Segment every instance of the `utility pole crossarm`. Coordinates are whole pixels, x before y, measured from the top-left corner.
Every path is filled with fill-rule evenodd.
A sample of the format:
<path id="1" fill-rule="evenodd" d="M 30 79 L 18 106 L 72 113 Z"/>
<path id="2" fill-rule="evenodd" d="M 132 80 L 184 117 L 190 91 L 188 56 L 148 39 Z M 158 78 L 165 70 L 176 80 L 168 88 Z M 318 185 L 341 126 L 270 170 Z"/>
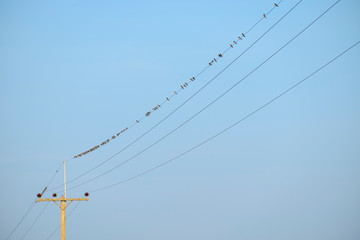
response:
<path id="1" fill-rule="evenodd" d="M 68 198 L 63 197 L 59 198 L 55 198 L 43 199 L 39 198 L 36 200 L 37 202 L 48 201 L 56 202 L 57 201 L 88 201 L 89 199 L 88 197 L 82 198 Z"/>

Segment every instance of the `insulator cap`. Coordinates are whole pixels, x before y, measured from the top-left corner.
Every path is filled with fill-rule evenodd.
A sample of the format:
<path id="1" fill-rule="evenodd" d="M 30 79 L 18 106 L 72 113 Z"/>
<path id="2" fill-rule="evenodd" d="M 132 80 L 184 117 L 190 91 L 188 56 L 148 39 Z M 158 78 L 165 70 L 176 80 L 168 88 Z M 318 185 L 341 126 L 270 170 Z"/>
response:
<path id="1" fill-rule="evenodd" d="M 89 193 L 87 192 L 84 194 L 87 198 L 89 195 Z"/>
<path id="2" fill-rule="evenodd" d="M 54 198 L 58 196 L 57 195 L 56 193 L 53 193 L 53 196 Z"/>
<path id="3" fill-rule="evenodd" d="M 42 195 L 39 193 L 37 195 L 38 198 L 41 198 Z"/>

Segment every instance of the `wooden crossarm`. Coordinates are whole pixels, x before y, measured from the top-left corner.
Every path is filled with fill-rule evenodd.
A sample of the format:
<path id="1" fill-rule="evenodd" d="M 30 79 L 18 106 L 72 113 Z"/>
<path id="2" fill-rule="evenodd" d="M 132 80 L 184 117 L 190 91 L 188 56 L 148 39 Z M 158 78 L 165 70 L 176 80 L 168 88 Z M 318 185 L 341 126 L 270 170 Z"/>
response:
<path id="1" fill-rule="evenodd" d="M 88 201 L 89 199 L 88 197 L 82 198 L 68 198 L 60 197 L 62 198 L 57 198 L 43 199 L 39 198 L 36 200 L 37 202 L 48 201 L 56 202 L 57 201 Z"/>

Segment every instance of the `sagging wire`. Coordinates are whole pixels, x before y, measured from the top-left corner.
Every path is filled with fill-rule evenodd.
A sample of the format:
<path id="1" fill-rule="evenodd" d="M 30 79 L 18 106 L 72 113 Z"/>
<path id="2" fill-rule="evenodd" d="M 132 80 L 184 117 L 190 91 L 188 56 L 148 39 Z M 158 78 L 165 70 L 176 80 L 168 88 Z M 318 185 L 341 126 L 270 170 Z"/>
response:
<path id="1" fill-rule="evenodd" d="M 140 177 L 157 169 L 183 156 L 203 145 L 222 134 L 253 115 L 269 105 L 298 86 L 311 77 L 320 71 L 333 62 L 337 59 L 360 43 L 359 41 L 353 45 L 322 66 L 302 80 L 298 82 L 269 101 L 265 104 L 255 110 L 247 115 L 228 127 L 209 138 L 197 145 L 180 154 L 173 158 L 154 167 L 137 175 L 134 176 L 113 184 L 103 187 L 96 189 L 90 191 L 95 192 L 103 190 L 114 187 L 121 184 L 125 183 Z"/>
<path id="2" fill-rule="evenodd" d="M 283 0 L 282 0 L 277 3 L 274 3 L 274 5 L 267 13 L 263 13 L 261 19 L 259 20 L 251 27 L 244 33 L 238 36 L 236 40 L 234 40 L 230 43 L 228 48 L 224 51 L 220 53 L 209 62 L 207 66 L 194 76 L 189 78 L 189 80 L 182 84 L 179 89 L 175 90 L 170 96 L 166 97 L 162 103 L 154 105 L 151 110 L 146 111 L 142 118 L 136 120 L 130 126 L 123 129 L 109 138 L 105 140 L 99 144 L 83 152 L 76 155 L 71 159 L 79 158 L 92 152 L 107 144 L 111 141 L 114 140 L 121 135 L 126 131 L 138 124 L 144 119 L 149 117 L 154 112 L 158 110 L 165 104 L 170 101 L 170 99 L 177 95 L 186 88 L 193 82 L 206 70 L 211 66 L 219 61 L 220 57 L 221 58 L 240 41 L 244 39 L 249 32 L 263 20 L 267 18 L 267 17 L 274 9 L 278 7 Z"/>
<path id="3" fill-rule="evenodd" d="M 132 160 L 152 147 L 161 141 L 180 128 L 190 121 L 226 94 L 244 80 L 256 71 L 263 65 L 289 44 L 293 41 L 320 18 L 320 17 L 311 23 L 290 40 L 258 66 L 239 81 L 214 100 L 209 104 L 195 114 L 177 127 L 150 145 L 136 154 L 112 168 L 86 181 L 69 188 L 67 190 L 71 190 L 93 181 L 107 174 L 120 167 L 126 163 Z M 237 57 L 221 71 L 213 78 L 193 95 L 188 99 L 181 105 L 166 117 L 160 121 L 157 125 L 159 124 L 172 114 L 183 105 L 192 98 L 214 80 L 223 72 L 242 56 L 242 55 L 258 42 L 291 12 L 303 1 L 300 0 L 283 16 L 275 23 L 264 33 L 241 54 Z M 89 170 L 85 173 L 71 180 L 72 181 L 76 180 L 85 175 L 96 168 L 100 166 L 111 159 L 107 159 L 99 165 Z M 111 157 L 111 158 L 115 156 L 125 149 L 122 150 Z M 149 131 L 153 129 L 147 130 Z"/>

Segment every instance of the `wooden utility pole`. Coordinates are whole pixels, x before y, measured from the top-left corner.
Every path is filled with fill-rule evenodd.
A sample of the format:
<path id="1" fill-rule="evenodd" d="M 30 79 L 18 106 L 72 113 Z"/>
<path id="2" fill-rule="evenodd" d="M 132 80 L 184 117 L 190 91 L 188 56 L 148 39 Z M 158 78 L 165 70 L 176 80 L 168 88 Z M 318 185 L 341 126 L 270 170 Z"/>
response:
<path id="1" fill-rule="evenodd" d="M 69 206 L 71 202 L 76 201 L 87 201 L 89 200 L 88 195 L 90 194 L 86 193 L 85 194 L 86 197 L 82 198 L 67 198 L 66 195 L 66 176 L 65 165 L 65 161 L 63 161 L 64 169 L 64 194 L 62 197 L 58 198 L 56 198 L 56 193 L 52 194 L 54 198 L 46 199 L 41 199 L 41 194 L 38 194 L 38 197 L 37 202 L 48 201 L 48 202 L 51 201 L 55 203 L 55 204 L 59 206 L 61 213 L 61 240 L 65 240 L 66 238 L 66 228 L 65 219 L 66 221 L 65 209 Z M 56 202 L 60 202 L 60 206 L 58 203 Z M 65 202 L 69 202 L 68 204 Z"/>

